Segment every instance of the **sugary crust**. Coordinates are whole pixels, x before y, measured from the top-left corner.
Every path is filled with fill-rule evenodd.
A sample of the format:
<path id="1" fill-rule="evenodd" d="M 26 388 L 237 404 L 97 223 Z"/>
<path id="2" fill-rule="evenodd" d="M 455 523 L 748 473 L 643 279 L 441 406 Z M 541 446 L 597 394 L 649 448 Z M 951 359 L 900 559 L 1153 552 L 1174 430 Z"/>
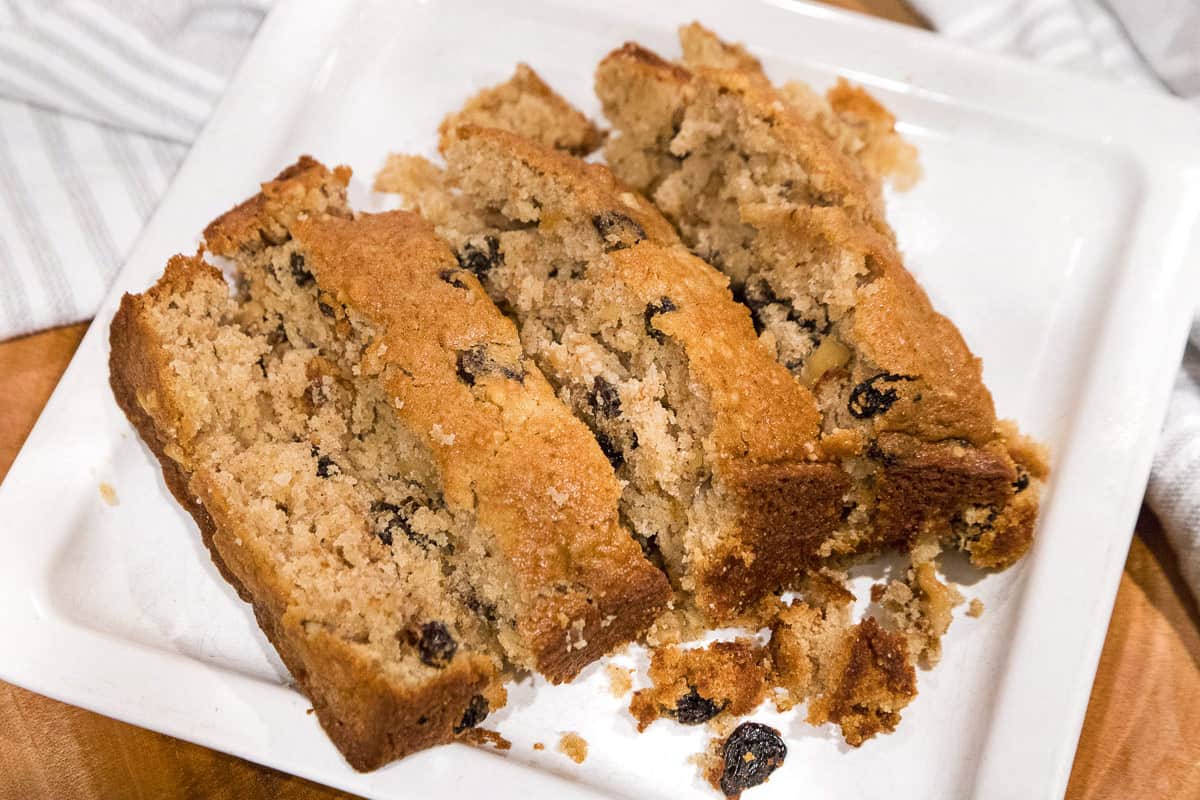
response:
<path id="1" fill-rule="evenodd" d="M 462 109 L 447 116 L 438 128 L 444 144 L 446 137 L 459 127 L 468 123 L 509 130 L 531 138 L 547 146 L 566 151 L 578 156 L 585 156 L 597 149 L 603 141 L 603 135 L 589 119 L 559 95 L 527 64 L 519 63 L 509 81 L 483 90 L 468 100 Z"/>
<path id="2" fill-rule="evenodd" d="M 534 649 L 538 669 L 554 682 L 569 679 L 592 660 L 634 637 L 649 624 L 667 599 L 669 588 L 661 573 L 645 560 L 638 545 L 621 526 L 616 513 L 620 490 L 606 459 L 588 430 L 558 401 L 542 374 L 530 363 L 524 363 L 516 330 L 488 299 L 474 275 L 459 269 L 454 254 L 429 223 L 408 212 L 361 215 L 355 219 L 319 218 L 297 221 L 292 229 L 321 288 L 371 322 L 378 334 L 363 358 L 364 373 L 381 376 L 400 420 L 424 442 L 439 469 L 446 506 L 474 512 L 475 521 L 494 538 L 498 560 L 512 569 L 522 594 L 530 599 L 518 627 Z M 519 381 L 501 373 L 477 376 L 471 387 L 459 376 L 458 355 L 481 346 L 522 371 Z"/>
<path id="3" fill-rule="evenodd" d="M 199 259 L 177 256 L 171 260 L 162 279 L 144 295 L 125 295 L 110 330 L 110 382 L 119 406 L 158 459 L 168 488 L 195 520 L 215 565 L 243 599 L 252 604 L 256 619 L 294 677 L 299 689 L 311 700 L 320 724 L 352 766 L 365 772 L 415 751 L 454 739 L 453 729 L 476 694 L 486 694 L 501 703 L 503 696 L 495 666 L 487 657 L 462 654 L 435 679 L 415 690 L 388 680 L 349 644 L 324 632 L 307 633 L 297 608 L 293 606 L 290 585 L 271 561 L 252 562 L 232 543 L 240 538 L 237 509 L 231 508 L 214 485 L 193 474 L 186 465 L 188 442 L 178 436 L 184 424 L 172 399 L 177 390 L 164 346 L 144 317 L 147 308 L 161 298 L 186 291 L 196 280 L 222 280 L 219 272 Z"/>

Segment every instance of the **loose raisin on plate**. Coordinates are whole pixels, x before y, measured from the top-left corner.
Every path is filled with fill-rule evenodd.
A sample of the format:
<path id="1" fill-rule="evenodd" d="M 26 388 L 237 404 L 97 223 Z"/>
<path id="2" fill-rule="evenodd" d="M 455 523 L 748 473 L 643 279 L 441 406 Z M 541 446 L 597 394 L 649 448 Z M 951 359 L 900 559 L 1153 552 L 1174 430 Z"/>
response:
<path id="1" fill-rule="evenodd" d="M 677 307 L 670 298 L 663 296 L 657 304 L 653 303 L 648 304 L 644 312 L 645 327 L 648 334 L 654 339 L 659 342 L 664 342 L 664 337 L 663 333 L 653 326 L 653 319 L 658 315 L 670 312 L 676 311 Z"/>
<path id="2" fill-rule="evenodd" d="M 606 253 L 630 247 L 645 239 L 646 235 L 644 230 L 640 224 L 628 216 L 620 212 L 610 210 L 599 213 L 592 218 L 592 222 L 603 243 Z"/>
<path id="3" fill-rule="evenodd" d="M 475 727 L 486 718 L 490 710 L 488 700 L 482 695 L 475 695 L 471 700 L 459 724 L 453 727 L 454 733 L 460 733 L 465 730 Z"/>
<path id="4" fill-rule="evenodd" d="M 720 779 L 720 788 L 728 796 L 737 796 L 744 790 L 764 783 L 777 768 L 782 765 L 787 754 L 787 748 L 777 730 L 759 723 L 745 722 L 738 726 L 727 739 L 723 747 L 724 770 Z"/>
<path id="5" fill-rule="evenodd" d="M 600 376 L 596 376 L 593 383 L 593 390 L 590 398 L 590 402 L 594 410 L 602 416 L 611 418 L 619 415 L 621 406 L 619 394 L 615 386 Z"/>
<path id="6" fill-rule="evenodd" d="M 853 417 L 860 419 L 867 419 L 887 412 L 899 397 L 896 389 L 891 387 L 880 388 L 882 385 L 915 380 L 913 377 L 888 373 L 879 373 L 858 384 L 852 389 L 848 403 L 848 409 Z"/>
<path id="7" fill-rule="evenodd" d="M 419 659 L 426 665 L 436 667 L 444 667 L 451 661 L 457 649 L 457 644 L 450 632 L 442 622 L 433 621 L 422 624 L 418 647 Z"/>
<path id="8" fill-rule="evenodd" d="M 312 283 L 314 279 L 313 275 L 306 267 L 305 257 L 301 254 L 297 252 L 293 252 L 290 257 L 290 269 L 294 280 L 298 287 L 303 287 Z"/>
<path id="9" fill-rule="evenodd" d="M 493 268 L 503 263 L 504 259 L 499 249 L 498 239 L 494 236 L 485 236 L 483 248 L 468 243 L 456 256 L 461 267 L 471 272 L 480 278 Z"/>
<path id="10" fill-rule="evenodd" d="M 728 705 L 728 701 L 719 704 L 712 700 L 701 696 L 695 686 L 689 686 L 689 692 L 678 700 L 675 708 L 668 714 L 681 724 L 688 725 L 696 725 L 704 723 L 716 716 Z"/>

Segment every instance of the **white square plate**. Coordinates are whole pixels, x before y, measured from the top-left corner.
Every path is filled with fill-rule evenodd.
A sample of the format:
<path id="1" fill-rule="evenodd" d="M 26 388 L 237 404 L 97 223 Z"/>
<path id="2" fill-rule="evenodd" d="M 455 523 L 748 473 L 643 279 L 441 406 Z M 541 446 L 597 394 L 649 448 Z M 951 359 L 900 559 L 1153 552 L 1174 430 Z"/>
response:
<path id="1" fill-rule="evenodd" d="M 832 732 L 763 710 L 755 717 L 783 728 L 790 750 L 786 765 L 749 797 L 1043 798 L 1063 793 L 1120 573 L 1200 276 L 1200 115 L 1172 101 L 959 49 L 930 35 L 802 4 L 548 0 L 520 4 L 369 0 L 317 4 L 292 0 L 271 13 L 223 101 L 145 232 L 1 491 L 0 678 L 62 700 L 368 796 L 714 798 L 687 757 L 703 749 L 707 732 L 659 722 L 641 736 L 595 664 L 571 687 L 527 681 L 512 688 L 510 705 L 488 721 L 514 743 L 505 756 L 456 744 L 424 752 L 370 775 L 354 774 L 329 743 L 244 606 L 214 571 L 192 522 L 167 494 L 156 463 L 117 409 L 107 386 L 107 325 L 122 291 L 141 291 L 159 275 L 169 254 L 193 249 L 202 226 L 303 152 L 358 169 L 351 195 L 361 209 L 380 204 L 366 189 L 388 150 L 432 152 L 438 119 L 476 89 L 507 77 L 516 61 L 527 60 L 568 97 L 593 113 L 592 70 L 600 56 L 629 38 L 675 54 L 674 28 L 694 18 L 753 48 L 776 80 L 800 78 L 825 87 L 840 73 L 866 85 L 900 116 L 905 134 L 920 146 L 926 175 L 916 190 L 890 199 L 890 213 L 911 267 L 982 358 L 999 409 L 1053 446 L 1055 470 L 1034 551 L 1017 569 L 987 577 L 947 567 L 988 608 L 982 619 L 956 618 L 939 668 L 919 675 L 920 693 L 897 732 L 850 750 Z M 578 731 L 592 747 L 579 767 L 554 750 L 562 731 Z M 97 491 L 101 481 L 114 485 L 121 502 L 110 508 Z M 617 660 L 634 665 L 645 659 L 636 649 Z"/>

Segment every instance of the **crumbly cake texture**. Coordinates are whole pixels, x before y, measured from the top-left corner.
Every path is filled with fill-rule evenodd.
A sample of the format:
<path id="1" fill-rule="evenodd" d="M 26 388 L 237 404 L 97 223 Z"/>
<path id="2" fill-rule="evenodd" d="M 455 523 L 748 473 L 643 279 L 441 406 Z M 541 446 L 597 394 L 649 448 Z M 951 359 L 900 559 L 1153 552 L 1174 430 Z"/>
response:
<path id="1" fill-rule="evenodd" d="M 952 621 L 953 609 L 962 603 L 964 598 L 954 585 L 943 582 L 937 574 L 935 559 L 940 550 L 939 542 L 927 538 L 912 548 L 910 565 L 903 579 L 873 586 L 871 590 L 871 598 L 882 610 L 881 619 L 887 629 L 901 632 L 906 638 L 909 650 L 923 667 L 932 668 L 942 658 L 941 638 L 947 632 Z"/>
<path id="2" fill-rule="evenodd" d="M 525 350 L 558 389 L 559 396 L 590 426 L 625 486 L 620 511 L 647 548 L 710 620 L 726 619 L 793 579 L 816 560 L 839 516 L 848 478 L 836 464 L 823 462 L 816 400 L 757 342 L 747 309 L 732 300 L 725 277 L 683 248 L 669 223 L 644 199 L 617 181 L 605 167 L 584 162 L 511 133 L 467 125 L 445 141 L 446 174 L 421 159 L 394 157 L 389 175 L 407 178 L 383 187 L 404 194 L 455 245 L 463 267 L 477 273 L 493 298 L 517 321 Z"/>
<path id="3" fill-rule="evenodd" d="M 162 462 L 167 484 L 197 521 L 218 568 L 249 603 L 333 740 L 357 769 L 369 769 L 469 730 L 505 700 L 500 680 L 507 665 L 538 670 L 555 682 L 571 679 L 585 664 L 642 633 L 671 593 L 666 579 L 644 556 L 618 518 L 619 487 L 591 433 L 559 402 L 543 376 L 522 354 L 516 331 L 426 222 L 404 211 L 352 218 L 344 200 L 349 172 L 304 158 L 205 230 L 209 249 L 234 261 L 239 279 L 235 297 L 219 271 L 197 258 L 176 257 L 151 291 L 124 299 L 112 328 L 111 380 L 118 402 Z"/>
<path id="4" fill-rule="evenodd" d="M 628 709 L 637 721 L 639 733 L 659 718 L 668 718 L 685 725 L 699 725 L 719 717 L 741 717 L 753 711 L 764 699 L 767 689 L 768 669 L 765 650 L 752 640 L 743 638 L 734 641 L 713 643 L 704 648 L 684 649 L 672 645 L 653 650 L 648 673 L 652 687 L 635 692 Z"/>
<path id="5" fill-rule="evenodd" d="M 447 116 L 438 129 L 443 141 L 459 127 L 470 124 L 512 131 L 529 137 L 548 147 L 564 150 L 578 156 L 585 156 L 596 150 L 604 140 L 601 132 L 589 119 L 547 85 L 528 64 L 520 63 L 508 81 L 483 90 L 468 100 L 461 110 Z"/>
<path id="6" fill-rule="evenodd" d="M 966 550 L 977 567 L 1003 568 L 1017 561 L 1030 547 L 1046 465 L 1045 453 L 1010 425 L 996 420 L 991 397 L 981 378 L 981 366 L 951 322 L 933 309 L 925 293 L 905 269 L 883 209 L 881 178 L 912 173 L 912 151 L 896 136 L 892 116 L 862 90 L 840 83 L 823 99 L 797 85 L 777 91 L 750 55 L 694 24 L 681 29 L 685 63 L 675 65 L 631 42 L 607 56 L 597 69 L 596 89 L 615 130 L 604 151 L 616 175 L 647 195 L 678 229 L 688 246 L 729 275 L 735 295 L 750 308 L 760 340 L 817 397 L 822 413 L 822 442 L 855 480 L 846 502 L 844 522 L 832 538 L 828 555 L 869 553 L 887 545 L 907 549 L 926 533 Z"/>
<path id="7" fill-rule="evenodd" d="M 777 707 L 784 711 L 801 702 L 808 701 L 807 721 L 816 726 L 829 722 L 838 725 L 846 742 L 856 747 L 879 733 L 893 731 L 899 723 L 901 710 L 916 696 L 916 677 L 905 636 L 883 629 L 874 617 L 867 617 L 857 624 L 850 624 L 849 603 L 828 602 L 817 606 L 799 600 L 782 612 L 773 627 L 768 648 L 774 673 L 773 680 L 782 692 L 776 696 Z"/>

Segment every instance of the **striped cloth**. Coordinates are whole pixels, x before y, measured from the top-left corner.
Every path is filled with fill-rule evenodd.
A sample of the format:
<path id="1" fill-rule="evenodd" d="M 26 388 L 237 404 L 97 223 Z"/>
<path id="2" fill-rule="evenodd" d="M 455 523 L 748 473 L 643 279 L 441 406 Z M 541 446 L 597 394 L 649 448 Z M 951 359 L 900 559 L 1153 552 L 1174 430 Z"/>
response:
<path id="1" fill-rule="evenodd" d="M 265 14 L 266 3 L 221 1 L 151 0 L 128 2 L 90 0 L 0 0 L 0 340 L 91 316 L 222 91 L 226 80 Z"/>
<path id="2" fill-rule="evenodd" d="M 0 0 L 0 340 L 90 316 L 222 91 L 226 80 L 265 14 L 271 0 Z M 912 0 L 941 33 L 977 48 L 1006 52 L 1200 102 L 1200 0 Z M 1196 325 L 1181 372 L 1147 495 L 1178 551 L 1184 573 L 1200 596 L 1200 324 Z"/>
<path id="3" fill-rule="evenodd" d="M 975 48 L 1016 54 L 1058 67 L 1106 77 L 1136 87 L 1172 94 L 1200 107 L 1200 0 L 979 0 L 911 0 L 939 32 Z M 1182 368 L 1175 384 L 1167 417 L 1152 468 L 1146 499 L 1161 522 L 1178 558 L 1180 568 L 1194 595 L 1200 599 L 1200 322 L 1192 327 Z"/>

